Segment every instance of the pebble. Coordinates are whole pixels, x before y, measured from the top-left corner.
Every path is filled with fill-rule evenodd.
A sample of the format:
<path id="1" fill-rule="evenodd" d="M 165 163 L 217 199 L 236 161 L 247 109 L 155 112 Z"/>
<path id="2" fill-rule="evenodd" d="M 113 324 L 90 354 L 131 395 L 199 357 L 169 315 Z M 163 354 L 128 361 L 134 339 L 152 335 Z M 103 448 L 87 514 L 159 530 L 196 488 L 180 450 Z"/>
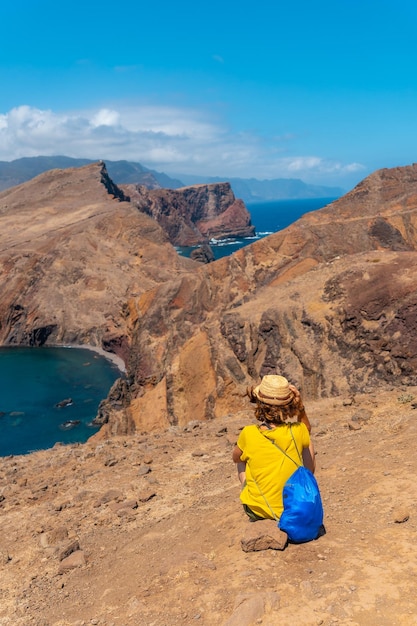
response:
<path id="1" fill-rule="evenodd" d="M 6 565 L 10 560 L 11 562 L 11 558 L 8 553 L 9 552 L 4 551 L 0 551 L 0 564 L 2 565 Z"/>
<path id="2" fill-rule="evenodd" d="M 393 519 L 395 523 L 402 523 L 406 522 L 409 518 L 410 517 L 409 512 L 407 509 L 403 508 L 399 508 L 393 511 Z"/>
<path id="3" fill-rule="evenodd" d="M 151 472 L 152 471 L 150 466 L 148 465 L 141 465 L 138 470 L 138 474 L 139 476 L 143 476 Z"/>

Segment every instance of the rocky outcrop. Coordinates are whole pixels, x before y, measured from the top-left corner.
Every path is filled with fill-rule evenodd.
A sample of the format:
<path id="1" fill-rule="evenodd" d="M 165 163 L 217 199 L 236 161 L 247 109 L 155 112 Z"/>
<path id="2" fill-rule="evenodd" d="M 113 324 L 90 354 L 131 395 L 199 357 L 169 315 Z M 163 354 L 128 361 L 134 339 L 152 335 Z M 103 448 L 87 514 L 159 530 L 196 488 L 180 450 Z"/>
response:
<path id="1" fill-rule="evenodd" d="M 132 203 L 141 211 L 154 218 L 167 234 L 170 242 L 175 245 L 186 246 L 192 246 L 206 242 L 211 239 L 252 236 L 256 230 L 251 223 L 250 215 L 242 201 L 235 198 L 229 183 L 214 183 L 216 184 L 199 185 L 177 189 L 162 189 L 150 190 L 142 185 L 122 185 L 123 190 L 130 198 Z"/>
<path id="2" fill-rule="evenodd" d="M 191 251 L 190 258 L 194 260 L 198 261 L 202 263 L 210 263 L 215 261 L 214 253 L 211 247 L 207 244 L 202 244 L 204 245 L 199 246 Z"/>
<path id="3" fill-rule="evenodd" d="M 130 408 L 133 419 L 140 429 L 150 427 L 146 416 L 164 425 L 186 423 L 191 419 L 211 419 L 242 405 L 246 387 L 265 373 L 279 371 L 296 382 L 307 397 L 314 398 L 368 390 L 388 384 L 416 384 L 417 364 L 414 358 L 417 274 L 416 270 L 417 166 L 389 171 L 377 172 L 344 198 L 321 210 L 307 215 L 288 228 L 240 250 L 233 255 L 162 286 L 130 302 L 130 310 L 136 311 L 129 365 L 134 391 Z"/>
<path id="4" fill-rule="evenodd" d="M 156 222 L 136 209 L 108 176 L 105 165 L 101 162 L 83 168 L 50 171 L 22 185 L 0 193 L 0 285 L 2 296 L 0 304 L 0 343 L 5 344 L 41 345 L 46 344 L 87 344 L 103 347 L 126 359 L 129 351 L 129 315 L 126 302 L 134 293 L 138 295 L 178 273 L 186 272 L 196 266 L 192 261 L 179 257 Z"/>

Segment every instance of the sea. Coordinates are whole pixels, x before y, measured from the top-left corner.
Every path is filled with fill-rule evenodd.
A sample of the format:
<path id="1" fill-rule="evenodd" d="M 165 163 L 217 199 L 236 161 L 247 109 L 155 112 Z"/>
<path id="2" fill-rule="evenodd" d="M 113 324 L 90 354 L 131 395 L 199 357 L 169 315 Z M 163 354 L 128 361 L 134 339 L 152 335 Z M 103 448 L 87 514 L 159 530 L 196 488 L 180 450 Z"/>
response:
<path id="1" fill-rule="evenodd" d="M 239 238 L 211 239 L 210 244 L 215 260 L 228 256 L 239 249 L 269 235 L 285 228 L 297 220 L 306 213 L 312 211 L 323 208 L 338 198 L 333 197 L 327 198 L 315 198 L 301 199 L 279 200 L 255 203 L 246 203 L 246 206 L 251 215 L 251 219 L 252 223 L 255 227 L 256 233 L 253 237 Z M 189 256 L 196 246 L 194 247 L 177 247 L 178 252 L 182 255 Z"/>
<path id="2" fill-rule="evenodd" d="M 82 348 L 52 348 L 0 347 L 0 456 L 26 454 L 33 451 L 51 448 L 57 443 L 67 444 L 85 442 L 97 429 L 92 423 L 101 400 L 106 397 L 114 381 L 123 374 L 114 362 L 95 352 Z M 257 232 L 255 237 L 217 240 L 210 243 L 216 260 L 226 256 L 255 241 L 285 228 L 308 212 L 324 207 L 337 198 L 316 198 L 301 200 L 285 200 L 246 204 Z M 193 248 L 178 248 L 178 253 L 189 256 Z"/>
<path id="3" fill-rule="evenodd" d="M 84 442 L 99 429 L 91 424 L 96 415 L 100 401 L 106 397 L 114 381 L 124 374 L 114 362 L 93 351 L 82 348 L 22 347 L 2 347 L 0 351 L 0 378 L 1 384 L 0 407 L 0 456 L 25 454 L 38 450 L 51 448 L 57 443 L 67 444 Z"/>

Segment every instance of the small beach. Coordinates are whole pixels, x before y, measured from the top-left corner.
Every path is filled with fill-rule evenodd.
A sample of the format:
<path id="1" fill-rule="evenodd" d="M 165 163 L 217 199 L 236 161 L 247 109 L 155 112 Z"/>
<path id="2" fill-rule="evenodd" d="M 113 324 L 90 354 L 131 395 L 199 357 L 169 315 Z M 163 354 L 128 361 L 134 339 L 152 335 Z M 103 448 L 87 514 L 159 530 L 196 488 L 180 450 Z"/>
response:
<path id="1" fill-rule="evenodd" d="M 55 347 L 82 349 L 89 350 L 98 354 L 104 357 L 116 365 L 120 372 L 124 374 L 126 371 L 125 361 L 113 353 L 106 351 L 98 346 L 94 346 L 87 344 L 72 344 L 74 345 L 54 346 Z"/>

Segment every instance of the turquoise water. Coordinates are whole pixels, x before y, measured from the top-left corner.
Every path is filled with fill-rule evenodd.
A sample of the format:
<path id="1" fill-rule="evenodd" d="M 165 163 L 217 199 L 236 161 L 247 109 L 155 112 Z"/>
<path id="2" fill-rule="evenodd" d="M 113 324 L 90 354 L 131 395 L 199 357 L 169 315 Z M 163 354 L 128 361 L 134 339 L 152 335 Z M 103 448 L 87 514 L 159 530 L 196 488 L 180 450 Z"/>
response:
<path id="1" fill-rule="evenodd" d="M 112 384 L 121 374 L 120 370 L 108 359 L 90 350 L 74 348 L 40 348 L 8 347 L 0 349 L 0 377 L 1 385 L 0 408 L 0 456 L 15 454 L 25 454 L 34 450 L 51 448 L 57 442 L 68 443 L 85 442 L 98 428 L 89 425 L 96 415 L 100 401 L 106 397 Z M 73 403 L 62 407 L 55 406 L 66 399 L 71 399 Z"/>
<path id="2" fill-rule="evenodd" d="M 241 248 L 250 244 L 259 239 L 285 228 L 298 219 L 305 213 L 319 209 L 336 200 L 336 198 L 313 198 L 309 199 L 283 200 L 258 203 L 247 203 L 247 208 L 251 215 L 251 220 L 256 230 L 256 236 L 254 237 L 217 240 L 209 242 L 216 260 L 229 255 Z M 185 256 L 189 256 L 194 247 L 177 247 L 179 253 Z"/>

